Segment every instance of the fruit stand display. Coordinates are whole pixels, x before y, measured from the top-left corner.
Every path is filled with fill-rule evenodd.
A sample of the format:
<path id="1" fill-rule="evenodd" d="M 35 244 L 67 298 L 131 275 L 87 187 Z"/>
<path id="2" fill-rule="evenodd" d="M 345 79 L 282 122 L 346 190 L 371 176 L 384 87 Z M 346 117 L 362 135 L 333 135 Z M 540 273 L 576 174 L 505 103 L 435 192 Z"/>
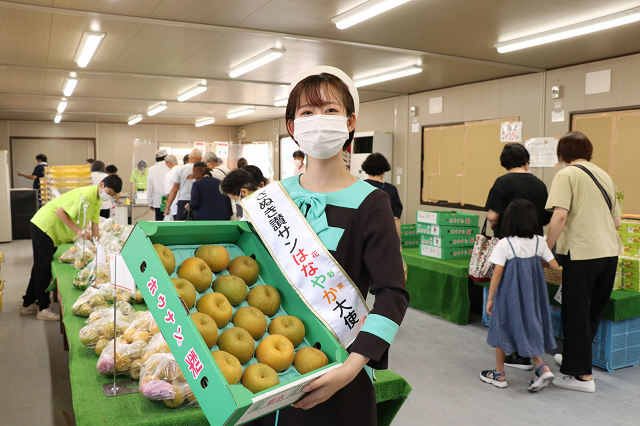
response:
<path id="1" fill-rule="evenodd" d="M 133 310 L 118 304 L 118 336 L 101 326 L 98 333 L 88 333 L 87 322 L 98 322 L 107 313 L 97 287 L 77 303 L 83 292 L 71 283 L 78 273 L 71 265 L 58 262 L 58 258 L 70 245 L 60 247 L 51 266 L 57 286 L 70 354 L 70 373 L 74 408 L 78 425 L 92 425 L 107 422 L 141 425 L 201 425 L 214 424 L 196 402 L 204 402 L 215 409 L 217 418 L 225 417 L 224 394 L 228 395 L 227 403 L 251 405 L 254 398 L 273 393 L 272 389 L 262 390 L 267 385 L 251 383 L 250 370 L 258 370 L 254 378 L 269 377 L 264 367 L 280 371 L 274 375 L 280 383 L 275 389 L 288 388 L 291 378 L 312 377 L 317 366 L 328 363 L 330 368 L 340 354 L 326 329 L 300 307 L 290 307 L 291 290 L 267 286 L 274 283 L 272 277 L 280 273 L 264 263 L 265 249 L 245 224 L 230 222 L 216 226 L 215 233 L 196 224 L 142 223 L 135 229 L 140 233 L 126 245 L 122 255 L 139 285 L 140 264 L 137 275 L 133 265 L 143 258 L 148 272 L 164 278 L 164 286 L 159 281 L 154 306 L 159 303 L 158 294 L 166 295 L 165 302 L 182 324 L 181 330 L 168 330 L 167 323 L 149 323 L 150 314 L 141 315 L 147 306 L 133 303 Z M 258 282 L 249 287 L 242 281 L 247 298 L 235 278 L 225 271 L 211 272 L 212 288 L 197 291 L 199 273 L 206 270 L 200 261 L 186 262 L 202 244 L 225 243 L 230 241 L 255 255 L 260 271 Z M 376 371 L 375 387 L 378 406 L 378 424 L 389 425 L 411 390 L 407 382 L 392 371 Z M 114 369 L 119 381 L 140 378 L 141 392 L 106 398 L 101 385 L 112 381 Z M 278 366 L 279 359 L 270 359 L 269 348 L 294 347 L 296 335 L 282 336 L 290 329 L 295 330 L 298 323 L 305 325 L 304 336 L 291 360 L 290 355 Z M 177 263 L 170 278 L 157 253 L 163 251 L 160 246 L 153 247 L 152 243 L 163 243 L 172 248 Z M 193 346 L 202 351 L 203 368 L 196 382 L 185 359 Z M 219 304 L 225 306 L 227 323 L 218 330 L 218 323 L 202 312 Z M 249 361 L 242 367 L 238 360 L 242 355 L 242 340 L 251 343 Z M 93 302 L 95 311 L 86 319 L 80 311 L 83 306 L 87 309 Z M 185 343 L 180 351 L 173 336 L 178 331 Z M 226 243 L 231 259 L 244 257 Z M 196 243 L 176 249 L 173 241 Z M 208 400 L 207 390 L 217 392 L 214 401 Z M 281 295 L 281 307 L 275 306 L 276 294 Z M 146 284 L 143 290 L 148 303 L 150 294 Z M 114 337 L 118 340 L 115 355 L 112 346 Z M 180 265 L 196 264 L 180 272 Z M 120 320 L 120 310 L 126 316 L 127 322 Z M 318 351 L 325 357 L 317 363 Z M 317 341 L 322 351 L 312 348 Z M 165 342 L 160 330 L 170 339 Z M 144 249 L 133 240 L 147 245 Z M 235 274 L 243 276 L 242 271 L 234 270 Z M 196 286 L 184 278 L 192 278 Z M 220 269 L 211 263 L 210 269 Z M 312 356 L 299 356 L 307 352 Z M 242 415 L 236 411 L 235 419 Z"/>

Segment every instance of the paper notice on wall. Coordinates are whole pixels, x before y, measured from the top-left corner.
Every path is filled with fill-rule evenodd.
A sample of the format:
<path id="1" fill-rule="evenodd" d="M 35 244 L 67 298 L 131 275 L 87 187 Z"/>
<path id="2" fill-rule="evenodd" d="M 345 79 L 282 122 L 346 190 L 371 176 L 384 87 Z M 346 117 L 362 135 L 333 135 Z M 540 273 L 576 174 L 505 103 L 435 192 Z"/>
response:
<path id="1" fill-rule="evenodd" d="M 500 142 L 512 143 L 517 142 L 522 142 L 522 122 L 506 122 L 501 124 Z"/>
<path id="2" fill-rule="evenodd" d="M 534 168 L 547 167 L 555 167 L 558 162 L 557 153 L 557 148 L 558 140 L 552 137 L 546 138 L 533 138 L 526 141 L 524 145 L 530 155 L 530 167 Z"/>
<path id="3" fill-rule="evenodd" d="M 419 132 L 420 128 L 420 127 L 419 123 L 412 123 L 411 127 L 411 131 L 415 133 L 415 132 Z"/>
<path id="4" fill-rule="evenodd" d="M 564 110 L 560 110 L 556 111 L 552 111 L 551 118 L 551 122 L 563 122 L 565 121 L 565 117 Z"/>
<path id="5" fill-rule="evenodd" d="M 216 151 L 216 155 L 220 158 L 227 158 L 228 156 L 228 143 L 224 142 L 217 142 Z"/>

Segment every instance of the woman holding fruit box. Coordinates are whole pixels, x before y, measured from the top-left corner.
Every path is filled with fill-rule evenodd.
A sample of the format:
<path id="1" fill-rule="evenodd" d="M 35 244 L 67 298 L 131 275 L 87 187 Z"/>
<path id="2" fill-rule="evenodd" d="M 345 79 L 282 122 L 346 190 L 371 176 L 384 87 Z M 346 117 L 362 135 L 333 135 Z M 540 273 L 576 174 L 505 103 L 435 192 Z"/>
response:
<path id="1" fill-rule="evenodd" d="M 350 145 L 353 139 L 359 106 L 359 97 L 353 81 L 342 71 L 332 67 L 315 67 L 304 72 L 292 83 L 286 113 L 287 130 L 308 157 L 308 165 L 305 173 L 282 180 L 282 185 L 329 252 L 346 272 L 364 296 L 369 292 L 376 296 L 375 304 L 352 345 L 347 350 L 350 354 L 343 364 L 312 382 L 302 390 L 309 393 L 294 405 L 249 423 L 253 425 L 349 425 L 375 425 L 377 421 L 375 393 L 371 380 L 364 368 L 387 369 L 388 349 L 408 307 L 409 297 L 406 288 L 400 252 L 396 248 L 400 243 L 388 197 L 384 192 L 351 175 L 344 167 L 342 151 Z"/>
<path id="2" fill-rule="evenodd" d="M 565 376 L 561 379 L 554 379 L 552 383 L 563 388 L 587 392 L 595 392 L 595 384 L 592 374 L 592 341 L 596 334 L 613 286 L 621 245 L 621 241 L 616 231 L 621 223 L 619 206 L 616 197 L 616 187 L 611 177 L 603 170 L 591 162 L 593 147 L 586 135 L 576 131 L 565 134 L 559 141 L 557 151 L 558 158 L 566 166 L 555 176 L 545 209 L 554 211 L 549 227 L 547 242 L 550 249 L 557 245 L 557 253 L 563 255 L 562 318 L 564 337 L 563 353 L 556 355 L 556 361 L 561 364 L 560 370 Z"/>

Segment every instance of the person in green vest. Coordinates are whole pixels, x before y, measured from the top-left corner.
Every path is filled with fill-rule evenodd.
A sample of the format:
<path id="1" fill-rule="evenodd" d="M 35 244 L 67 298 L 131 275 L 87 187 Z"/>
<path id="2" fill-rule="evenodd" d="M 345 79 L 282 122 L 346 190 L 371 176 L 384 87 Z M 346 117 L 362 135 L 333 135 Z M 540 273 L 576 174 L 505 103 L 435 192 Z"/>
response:
<path id="1" fill-rule="evenodd" d="M 50 301 L 49 294 L 46 290 L 52 280 L 51 264 L 57 247 L 70 241 L 76 235 L 84 239 L 99 238 L 99 223 L 101 202 L 109 200 L 122 190 L 122 179 L 116 175 L 109 175 L 98 185 L 78 188 L 63 194 L 44 205 L 34 216 L 31 220 L 31 231 L 33 254 L 34 261 L 29 282 L 20 312 L 21 315 L 36 314 L 38 320 L 58 321 L 61 317 L 49 307 Z M 85 228 L 91 224 L 91 233 Z"/>
<path id="2" fill-rule="evenodd" d="M 131 175 L 130 182 L 132 185 L 132 191 L 146 191 L 148 173 L 147 164 L 145 160 L 140 160 L 137 165 L 137 168 L 133 171 Z"/>

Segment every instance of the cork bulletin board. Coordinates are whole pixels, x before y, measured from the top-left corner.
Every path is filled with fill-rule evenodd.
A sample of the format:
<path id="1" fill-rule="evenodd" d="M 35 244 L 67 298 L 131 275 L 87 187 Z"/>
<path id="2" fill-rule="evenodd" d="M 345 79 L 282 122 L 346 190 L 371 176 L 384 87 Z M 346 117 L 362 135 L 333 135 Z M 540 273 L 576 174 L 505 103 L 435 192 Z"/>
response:
<path id="1" fill-rule="evenodd" d="M 506 173 L 498 161 L 504 145 L 500 141 L 500 127 L 503 122 L 519 122 L 518 116 L 501 119 L 460 123 L 423 128 L 422 164 L 422 183 L 421 204 L 483 209 L 489 192 L 496 178 Z"/>
<path id="2" fill-rule="evenodd" d="M 618 190 L 624 192 L 623 214 L 640 215 L 640 181 L 639 177 L 640 153 L 640 110 L 628 110 L 597 113 L 576 114 L 572 116 L 571 128 L 581 132 L 588 136 L 594 147 L 594 152 L 592 162 L 610 174 L 616 183 Z"/>

